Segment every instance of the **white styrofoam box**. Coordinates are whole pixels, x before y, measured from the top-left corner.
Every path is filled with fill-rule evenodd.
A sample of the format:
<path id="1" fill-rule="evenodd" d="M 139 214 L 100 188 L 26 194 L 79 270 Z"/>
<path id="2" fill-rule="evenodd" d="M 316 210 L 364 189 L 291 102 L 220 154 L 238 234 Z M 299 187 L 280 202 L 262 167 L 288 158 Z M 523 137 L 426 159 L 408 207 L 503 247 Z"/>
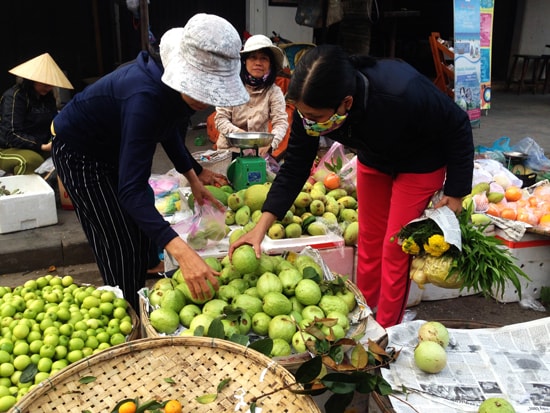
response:
<path id="1" fill-rule="evenodd" d="M 306 246 L 310 246 L 313 248 L 321 250 L 322 249 L 342 247 L 345 245 L 344 240 L 341 236 L 331 233 L 330 234 L 315 236 L 307 236 L 305 235 L 299 238 L 290 238 L 274 240 L 266 236 L 262 243 L 262 250 L 269 255 L 275 255 L 280 254 L 286 251 L 301 252 Z"/>
<path id="2" fill-rule="evenodd" d="M 412 281 L 411 281 L 410 285 L 408 298 L 406 308 L 412 307 L 418 305 L 422 300 L 422 298 L 424 290 L 420 288 L 416 282 Z"/>
<path id="3" fill-rule="evenodd" d="M 286 251 L 290 251 L 299 253 L 308 245 L 321 251 L 328 249 L 338 249 L 342 250 L 337 254 L 344 255 L 336 259 L 330 255 L 326 256 L 332 258 L 332 264 L 335 269 L 328 265 L 331 270 L 340 273 L 353 274 L 354 262 L 353 252 L 344 250 L 344 242 L 343 238 L 334 234 L 329 234 L 320 236 L 303 236 L 300 238 L 273 240 L 266 236 L 263 241 L 261 246 L 264 253 L 271 255 L 279 255 Z M 229 237 L 230 233 L 226 237 L 214 245 L 210 245 L 204 249 L 197 252 L 202 258 L 212 257 L 221 258 L 227 255 L 229 250 Z M 170 271 L 178 268 L 178 264 L 169 253 L 165 250 L 165 271 Z M 180 237 L 185 240 L 185 234 L 180 234 Z M 232 231 L 239 226 L 231 226 Z M 341 260 L 342 262 L 336 261 Z"/>
<path id="4" fill-rule="evenodd" d="M 424 287 L 425 287 L 422 294 L 422 301 L 433 301 L 446 299 L 459 298 L 457 297 L 472 295 L 477 294 L 472 290 L 462 290 L 461 292 L 459 288 L 451 289 L 439 287 L 433 284 L 425 284 Z"/>
<path id="5" fill-rule="evenodd" d="M 531 280 L 529 281 L 523 278 L 519 279 L 522 289 L 522 298 L 529 297 L 535 299 L 540 298 L 540 288 L 550 286 L 550 238 L 542 235 L 526 233 L 520 241 L 511 241 L 502 230 L 497 230 L 496 235 L 502 239 L 505 248 L 508 248 L 512 256 L 517 259 L 516 264 L 528 275 Z M 506 282 L 504 290 L 493 294 L 493 298 L 502 303 L 517 302 L 519 298 L 518 292 L 510 282 Z"/>
<path id="6" fill-rule="evenodd" d="M 19 175 L 0 178 L 0 186 L 5 186 L 5 189 L 11 192 L 18 190 L 16 194 L 0 196 L 0 234 L 26 230 L 44 226 L 56 224 L 58 221 L 54 191 L 46 181 L 38 175 Z"/>

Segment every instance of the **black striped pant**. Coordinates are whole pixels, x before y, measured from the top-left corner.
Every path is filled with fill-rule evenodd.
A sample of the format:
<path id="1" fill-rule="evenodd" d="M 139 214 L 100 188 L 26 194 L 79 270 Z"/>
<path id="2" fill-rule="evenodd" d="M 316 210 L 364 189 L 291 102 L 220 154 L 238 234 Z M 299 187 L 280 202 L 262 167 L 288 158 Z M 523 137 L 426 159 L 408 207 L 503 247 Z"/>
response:
<path id="1" fill-rule="evenodd" d="M 119 203 L 117 195 L 118 179 L 117 167 L 71 150 L 61 141 L 54 139 L 52 150 L 53 161 L 58 174 L 74 206 L 75 211 L 94 254 L 100 272 L 106 285 L 117 286 L 123 291 L 125 297 L 137 312 L 139 310 L 137 291 L 145 286 L 150 241 Z"/>

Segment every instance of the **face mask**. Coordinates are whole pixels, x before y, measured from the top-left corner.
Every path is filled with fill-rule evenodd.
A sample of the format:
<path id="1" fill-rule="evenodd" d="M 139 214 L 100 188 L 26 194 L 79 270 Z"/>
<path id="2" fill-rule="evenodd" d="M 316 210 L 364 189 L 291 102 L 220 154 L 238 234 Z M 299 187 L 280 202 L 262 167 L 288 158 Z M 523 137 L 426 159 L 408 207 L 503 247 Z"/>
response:
<path id="1" fill-rule="evenodd" d="M 317 122 L 310 120 L 306 118 L 298 111 L 298 113 L 302 120 L 306 133 L 310 136 L 321 136 L 331 132 L 339 128 L 346 119 L 349 114 L 339 115 L 338 113 L 334 113 L 327 121 L 321 122 Z"/>

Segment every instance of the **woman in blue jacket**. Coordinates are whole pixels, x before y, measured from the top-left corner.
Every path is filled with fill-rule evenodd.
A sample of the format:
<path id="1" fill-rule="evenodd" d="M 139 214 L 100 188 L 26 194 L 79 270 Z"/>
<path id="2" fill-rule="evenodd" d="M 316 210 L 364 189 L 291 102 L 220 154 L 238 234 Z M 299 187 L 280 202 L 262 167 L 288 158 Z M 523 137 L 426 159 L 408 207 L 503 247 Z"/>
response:
<path id="1" fill-rule="evenodd" d="M 471 191 L 474 150 L 472 131 L 468 115 L 449 98 L 438 90 L 430 80 L 403 61 L 387 59 L 377 60 L 370 57 L 348 56 L 339 46 L 321 45 L 307 52 L 296 66 L 287 94 L 287 99 L 296 106 L 286 158 L 264 202 L 262 217 L 253 231 L 244 235 L 230 247 L 230 253 L 245 242 L 253 245 L 258 255 L 261 241 L 271 224 L 285 215 L 307 179 L 318 149 L 320 136 L 326 136 L 357 151 L 357 187 L 359 222 L 357 283 L 371 308 L 376 309 L 376 319 L 384 328 L 400 323 L 406 307 L 409 285 L 409 257 L 393 239 L 402 227 L 422 214 L 435 192 L 443 188 L 443 197 L 435 207 L 446 205 L 455 212 L 461 211 L 463 197 Z"/>
<path id="2" fill-rule="evenodd" d="M 106 284 L 119 286 L 133 307 L 138 305 L 137 291 L 145 285 L 150 240 L 166 250 L 176 259 L 193 295 L 202 298 L 210 292 L 210 284 L 217 289 L 216 274 L 189 245 L 185 243 L 156 210 L 148 184 L 155 150 L 159 142 L 177 170 L 185 175 L 198 202 L 203 203 L 205 198 L 213 199 L 202 183 L 213 183 L 219 177 L 195 163 L 184 143 L 184 132 L 193 113 L 208 107 L 240 105 L 248 101 L 248 95 L 239 77 L 241 40 L 235 28 L 223 18 L 207 14 L 197 14 L 182 28 L 171 29 L 161 37 L 159 60 L 154 53 L 141 52 L 135 62 L 123 66 L 99 80 L 74 97 L 54 120 L 53 159 L 59 175 L 72 201 L 85 233 L 94 251 L 98 266 Z"/>

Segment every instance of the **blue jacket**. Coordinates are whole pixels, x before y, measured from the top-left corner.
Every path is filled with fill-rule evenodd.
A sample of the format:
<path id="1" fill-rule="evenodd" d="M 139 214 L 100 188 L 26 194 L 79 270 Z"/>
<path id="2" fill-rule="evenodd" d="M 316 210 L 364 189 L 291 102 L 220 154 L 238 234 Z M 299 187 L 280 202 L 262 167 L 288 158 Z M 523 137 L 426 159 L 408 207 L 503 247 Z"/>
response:
<path id="1" fill-rule="evenodd" d="M 161 248 L 178 235 L 156 209 L 151 197 L 148 181 L 157 144 L 159 142 L 179 173 L 184 173 L 193 168 L 198 174 L 203 170 L 185 147 L 185 133 L 190 117 L 194 112 L 182 99 L 181 94 L 161 82 L 163 67 L 145 52 L 141 52 L 136 60 L 117 69 L 86 88 L 69 102 L 56 117 L 54 123 L 56 138 L 75 151 L 92 157 L 118 172 L 118 197 L 122 206 L 149 237 Z"/>
<path id="2" fill-rule="evenodd" d="M 326 136 L 356 150 L 359 162 L 387 174 L 396 175 L 400 173 L 427 173 L 446 166 L 447 172 L 444 194 L 454 197 L 462 197 L 471 192 L 474 149 L 472 132 L 469 117 L 454 101 L 437 89 L 431 81 L 408 64 L 399 60 L 386 59 L 377 61 L 375 65 L 357 70 L 357 85 L 352 107 L 347 119 L 340 128 Z M 282 218 L 291 205 L 309 175 L 312 164 L 317 154 L 319 139 L 306 134 L 300 116 L 295 112 L 285 160 L 271 188 L 263 209 Z"/>

